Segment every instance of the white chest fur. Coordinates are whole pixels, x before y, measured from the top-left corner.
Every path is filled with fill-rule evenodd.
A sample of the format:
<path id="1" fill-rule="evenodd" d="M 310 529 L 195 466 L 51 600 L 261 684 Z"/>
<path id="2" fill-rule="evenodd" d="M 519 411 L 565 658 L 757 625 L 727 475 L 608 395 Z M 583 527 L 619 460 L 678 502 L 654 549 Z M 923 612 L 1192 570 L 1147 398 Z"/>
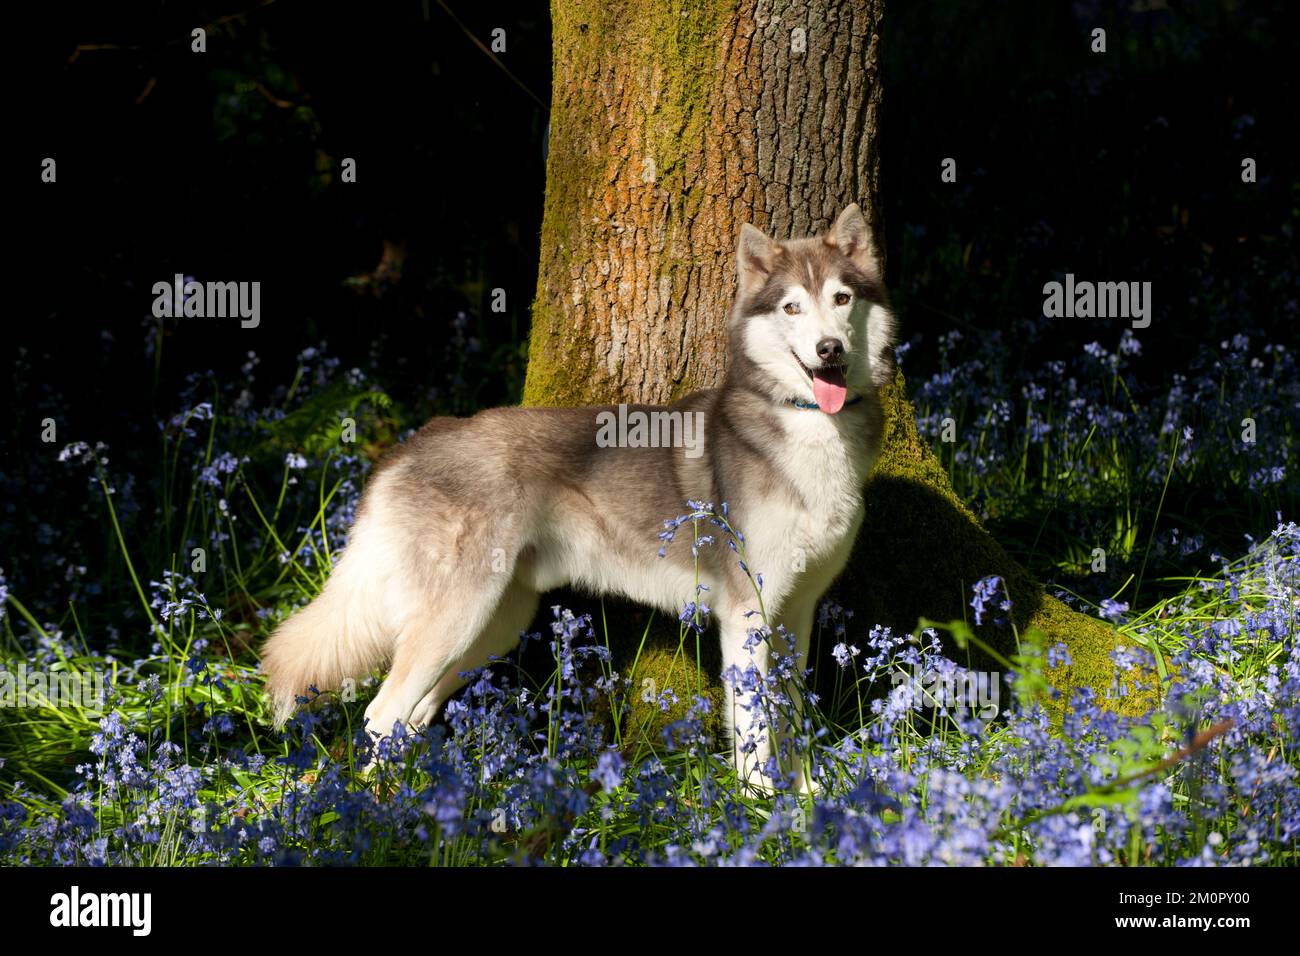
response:
<path id="1" fill-rule="evenodd" d="M 759 492 L 747 510 L 745 531 L 751 568 L 764 574 L 765 599 L 780 600 L 804 585 L 823 589 L 840 570 L 863 517 L 863 485 L 875 455 L 860 417 L 849 413 L 833 417 L 818 411 L 792 408 L 779 417 L 786 436 L 769 463 L 784 480 Z"/>

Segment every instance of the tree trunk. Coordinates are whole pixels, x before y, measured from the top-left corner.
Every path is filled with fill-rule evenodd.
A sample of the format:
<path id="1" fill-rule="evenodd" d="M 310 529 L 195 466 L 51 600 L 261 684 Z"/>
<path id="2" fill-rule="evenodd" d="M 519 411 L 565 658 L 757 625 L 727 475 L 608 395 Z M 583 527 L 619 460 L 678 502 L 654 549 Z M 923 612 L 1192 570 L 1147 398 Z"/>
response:
<path id="1" fill-rule="evenodd" d="M 741 224 L 751 222 L 780 240 L 825 230 L 844 206 L 858 201 L 878 236 L 880 69 L 883 0 L 810 0 L 788 4 L 756 0 L 710 0 L 689 4 L 659 0 L 553 0 L 553 95 L 540 271 L 532 323 L 525 404 L 576 405 L 626 401 L 660 403 L 721 382 L 725 367 L 725 321 L 736 286 L 735 246 Z M 1113 627 L 1066 609 L 1011 560 L 954 494 L 942 468 L 919 437 L 900 374 L 883 392 L 889 424 L 883 456 L 866 492 L 867 518 L 854 558 L 837 591 L 858 622 L 910 631 L 921 616 L 941 621 L 967 617 L 971 584 L 989 574 L 1002 574 L 1009 584 L 1018 631 L 1035 625 L 1068 645 L 1074 664 L 1051 675 L 1057 680 L 1109 691 L 1115 674 L 1108 656 L 1119 640 Z M 989 639 L 1014 652 L 1010 633 L 989 631 Z"/>
<path id="2" fill-rule="evenodd" d="M 611 401 L 663 402 L 721 381 L 725 366 L 724 325 L 735 283 L 734 253 L 739 227 L 746 220 L 781 238 L 823 230 L 846 204 L 858 199 L 873 226 L 879 164 L 873 135 L 879 109 L 879 2 L 823 0 L 797 5 L 709 0 L 687 4 L 657 0 L 554 0 L 553 8 L 553 92 L 541 263 L 525 395 L 526 403 L 575 405 Z"/>

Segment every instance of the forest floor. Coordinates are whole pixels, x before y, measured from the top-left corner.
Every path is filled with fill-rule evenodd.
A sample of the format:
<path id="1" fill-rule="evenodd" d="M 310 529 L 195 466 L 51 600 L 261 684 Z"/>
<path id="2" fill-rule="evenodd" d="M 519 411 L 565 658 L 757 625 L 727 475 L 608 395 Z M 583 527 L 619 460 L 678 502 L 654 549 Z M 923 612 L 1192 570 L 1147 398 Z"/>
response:
<path id="1" fill-rule="evenodd" d="M 74 442 L 14 465 L 4 480 L 42 505 L 12 519 L 0 585 L 0 864 L 514 864 L 827 863 L 1075 865 L 1296 864 L 1300 829 L 1299 529 L 1295 523 L 1300 374 L 1290 349 L 1238 334 L 1210 341 L 1176 374 L 1134 371 L 1144 346 L 1128 330 L 1112 342 L 1020 369 L 987 336 L 972 348 L 955 332 L 932 345 L 923 375 L 914 341 L 901 351 L 920 428 L 950 472 L 956 489 L 1015 555 L 1075 608 L 1110 621 L 1127 641 L 1116 667 L 1148 681 L 1154 706 L 1142 718 L 1117 717 L 1105 696 L 1076 690 L 1062 709 L 1043 673 L 1065 653 L 1026 633 L 997 673 L 971 673 L 951 660 L 974 637 L 965 621 L 940 622 L 900 635 L 831 605 L 819 614 L 816 667 L 834 669 L 834 689 L 797 716 L 796 746 L 807 754 L 818 793 L 744 794 L 712 733 L 716 703 L 698 687 L 654 687 L 655 703 L 685 702 L 682 716 L 659 735 L 627 718 L 642 687 L 612 669 L 601 605 L 560 609 L 526 654 L 477 673 L 431 731 L 372 746 L 360 720 L 377 678 L 322 696 L 282 733 L 271 729 L 256 650 L 273 626 L 316 594 L 340 553 L 373 457 L 420 422 L 386 394 L 381 379 L 309 347 L 288 381 L 263 385 L 252 356 L 236 380 L 194 374 L 139 451 Z M 782 657 L 761 694 L 775 720 L 792 712 L 787 684 L 804 669 L 757 619 L 756 630 Z M 717 506 L 683 512 L 701 547 L 724 547 L 734 534 Z M 971 589 L 971 617 L 1002 617 L 1007 597 L 994 577 Z M 683 611 L 681 653 L 694 657 L 705 609 Z M 343 441 L 349 418 L 362 440 Z M 41 515 L 62 507 L 57 528 Z"/>

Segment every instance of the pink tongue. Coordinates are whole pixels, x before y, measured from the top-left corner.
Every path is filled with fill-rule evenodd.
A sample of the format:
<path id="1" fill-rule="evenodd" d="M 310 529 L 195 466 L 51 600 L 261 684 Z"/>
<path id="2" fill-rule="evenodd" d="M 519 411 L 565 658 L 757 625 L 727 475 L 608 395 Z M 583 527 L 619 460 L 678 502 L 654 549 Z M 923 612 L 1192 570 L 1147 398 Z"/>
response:
<path id="1" fill-rule="evenodd" d="M 825 369 L 814 372 L 812 385 L 815 399 L 819 409 L 829 414 L 836 414 L 844 406 L 847 396 L 847 386 L 842 369 Z"/>

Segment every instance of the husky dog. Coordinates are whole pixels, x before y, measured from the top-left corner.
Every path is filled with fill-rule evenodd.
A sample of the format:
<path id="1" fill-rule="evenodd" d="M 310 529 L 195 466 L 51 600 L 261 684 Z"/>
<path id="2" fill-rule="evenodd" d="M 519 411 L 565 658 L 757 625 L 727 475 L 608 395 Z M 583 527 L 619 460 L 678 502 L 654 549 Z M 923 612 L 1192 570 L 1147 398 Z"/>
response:
<path id="1" fill-rule="evenodd" d="M 731 523 L 744 534 L 748 566 L 763 577 L 762 597 L 769 627 L 793 634 L 800 664 L 806 661 L 817 603 L 848 559 L 864 515 L 863 485 L 878 455 L 884 421 L 877 390 L 891 378 L 894 326 L 867 222 L 856 203 L 846 208 L 826 235 L 778 243 L 750 224 L 742 227 L 738 247 L 738 295 L 728 321 L 730 362 L 722 387 L 693 393 L 668 407 L 498 408 L 466 418 L 436 418 L 382 460 L 368 483 L 345 551 L 318 598 L 279 626 L 265 647 L 263 664 L 277 724 L 287 720 L 310 685 L 323 691 L 388 664 L 390 673 L 366 711 L 369 731 L 387 735 L 399 722 L 417 730 L 427 725 L 463 682 L 459 675 L 511 650 L 535 615 L 541 593 L 566 584 L 595 594 L 619 594 L 676 615 L 696 596 L 696 563 L 688 543 L 659 553 L 659 534 L 688 500 L 728 504 Z M 767 673 L 769 648 L 747 640 L 759 623 L 754 587 L 730 549 L 699 548 L 699 575 L 721 635 L 723 667 Z M 617 448 L 597 439 L 601 421 L 634 414 L 674 413 L 703 424 L 702 449 L 625 441 Z M 746 780 L 763 787 L 759 770 L 774 753 L 773 733 L 760 734 L 756 748 L 736 743 L 749 725 L 750 692 L 730 686 L 725 721 L 738 769 Z"/>

